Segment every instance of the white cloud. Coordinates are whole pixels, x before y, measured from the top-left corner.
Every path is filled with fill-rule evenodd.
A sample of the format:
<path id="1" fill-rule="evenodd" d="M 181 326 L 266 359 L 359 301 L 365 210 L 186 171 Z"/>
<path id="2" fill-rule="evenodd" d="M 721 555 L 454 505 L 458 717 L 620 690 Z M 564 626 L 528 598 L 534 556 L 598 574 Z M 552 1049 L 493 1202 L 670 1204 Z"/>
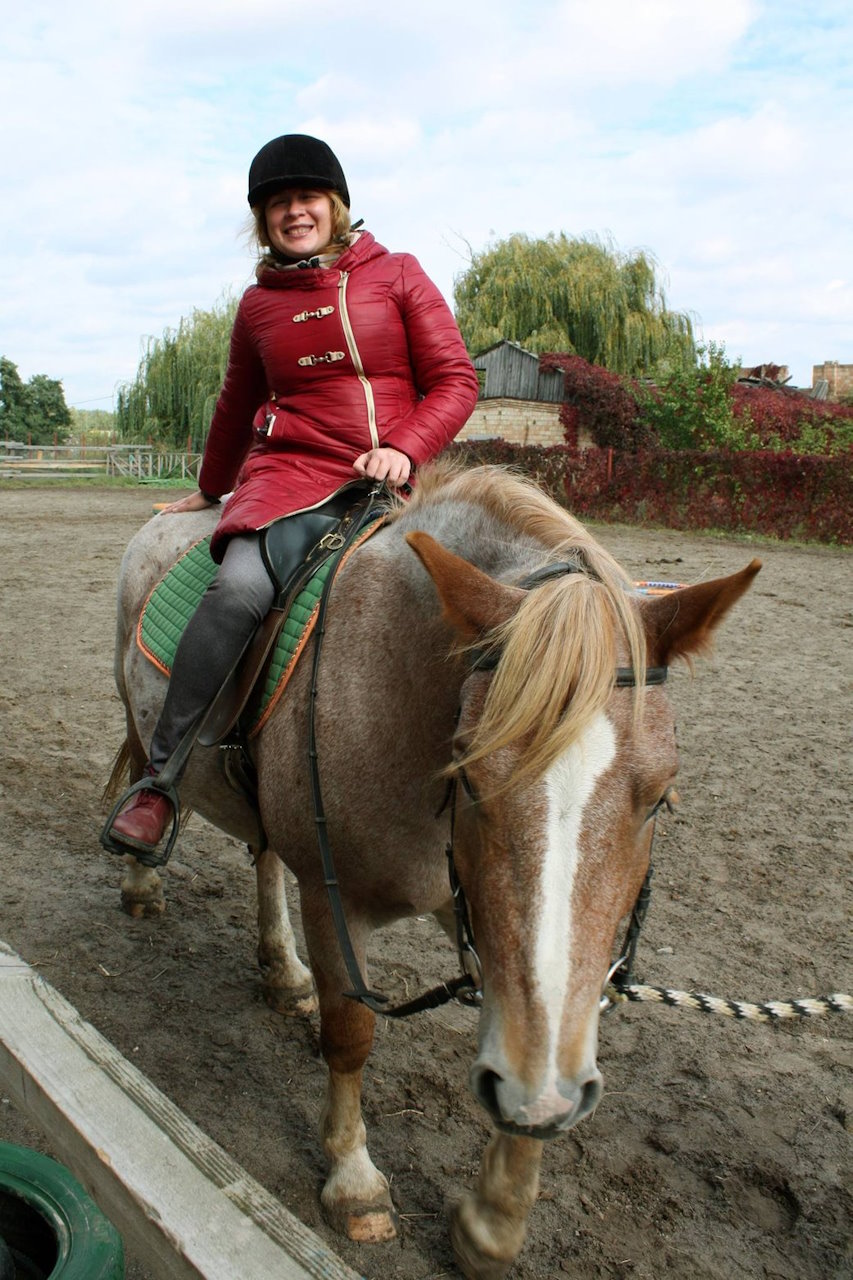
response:
<path id="1" fill-rule="evenodd" d="M 747 359 L 788 361 L 802 382 L 823 358 L 853 359 L 849 217 L 853 182 L 843 162 L 853 124 L 853 96 L 843 76 L 850 59 L 853 20 L 838 0 L 820 0 L 803 20 L 796 6 L 732 0 L 696 6 L 677 0 L 606 0 L 594 6 L 580 0 L 475 0 L 466 6 L 439 0 L 427 8 L 367 0 L 355 8 L 319 0 L 309 14 L 292 0 L 137 0 L 133 6 L 90 0 L 83 12 L 38 1 L 8 17 L 0 60 L 0 107 L 7 123 L 0 228 L 0 348 L 29 376 L 40 371 L 63 379 L 71 402 L 92 399 L 134 374 L 142 340 L 249 280 L 251 265 L 241 240 L 248 161 L 267 138 L 296 129 L 328 138 L 345 165 L 355 209 L 389 248 L 414 250 L 448 296 L 467 250 L 514 231 L 610 234 L 621 248 L 644 247 L 662 264 L 671 305 L 698 313 L 704 331 Z"/>

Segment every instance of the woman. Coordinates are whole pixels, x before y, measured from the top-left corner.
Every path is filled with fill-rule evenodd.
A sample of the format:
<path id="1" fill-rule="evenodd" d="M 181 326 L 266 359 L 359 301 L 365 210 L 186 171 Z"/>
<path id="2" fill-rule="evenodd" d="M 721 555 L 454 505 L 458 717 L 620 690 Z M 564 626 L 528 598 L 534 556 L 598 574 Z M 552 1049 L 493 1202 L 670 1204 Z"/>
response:
<path id="1" fill-rule="evenodd" d="M 233 327 L 228 366 L 205 448 L 198 491 L 168 506 L 163 514 L 200 510 L 231 492 L 211 542 L 211 555 L 221 566 L 179 644 L 163 711 L 153 734 L 147 773 L 152 785 L 133 794 L 109 827 L 112 841 L 152 864 L 161 861 L 155 850 L 172 818 L 172 803 L 157 785 L 157 776 L 179 744 L 198 729 L 209 706 L 272 604 L 276 588 L 260 554 L 261 531 L 278 519 L 317 509 L 333 497 L 336 511 L 350 486 L 358 498 L 366 481 L 406 485 L 414 469 L 436 455 L 464 425 L 477 401 L 478 381 L 449 308 L 412 255 L 388 253 L 370 234 L 350 227 L 348 187 L 340 163 L 326 143 L 307 135 L 289 134 L 268 142 L 251 162 L 248 193 L 260 255 L 256 282 L 242 297 Z"/>

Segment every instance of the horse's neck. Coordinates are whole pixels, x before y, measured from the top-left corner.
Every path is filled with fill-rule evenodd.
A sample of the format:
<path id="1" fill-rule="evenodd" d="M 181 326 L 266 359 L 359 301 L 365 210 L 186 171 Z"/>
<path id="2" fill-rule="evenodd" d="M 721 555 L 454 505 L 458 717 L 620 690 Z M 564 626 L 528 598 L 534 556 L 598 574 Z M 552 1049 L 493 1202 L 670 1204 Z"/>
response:
<path id="1" fill-rule="evenodd" d="M 497 580 L 511 579 L 541 563 L 545 549 L 537 540 L 512 528 L 475 503 L 446 499 L 432 505 L 426 504 L 402 515 L 395 526 L 401 540 L 410 530 L 422 530 L 432 535 L 445 547 Z"/>

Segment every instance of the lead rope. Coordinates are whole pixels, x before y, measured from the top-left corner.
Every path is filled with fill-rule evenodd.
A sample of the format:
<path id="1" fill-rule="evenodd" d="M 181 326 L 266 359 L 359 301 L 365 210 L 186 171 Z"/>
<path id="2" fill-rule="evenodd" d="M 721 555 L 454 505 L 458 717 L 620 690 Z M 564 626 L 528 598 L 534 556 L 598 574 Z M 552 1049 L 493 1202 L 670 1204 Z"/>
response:
<path id="1" fill-rule="evenodd" d="M 740 1021 L 754 1021 L 769 1023 L 819 1017 L 829 1014 L 853 1011 L 853 997 L 839 992 L 820 996 L 758 1002 L 750 1002 L 631 982 L 632 971 L 641 929 L 650 903 L 653 868 L 650 861 L 649 869 L 632 912 L 623 947 L 623 956 L 613 966 L 607 976 L 600 1001 L 600 1013 L 608 1013 L 619 1004 L 630 1002 L 658 1003 L 674 1008 L 723 1016 Z M 672 811 L 671 804 L 665 800 L 668 808 Z M 652 841 L 653 846 L 655 830 L 653 826 Z"/>
<path id="2" fill-rule="evenodd" d="M 616 987 L 609 983 L 605 986 L 602 997 L 603 1012 L 608 1012 L 618 1004 L 625 1002 L 646 1002 L 666 1005 L 670 1007 L 723 1016 L 740 1021 L 754 1021 L 769 1023 L 826 1016 L 830 1013 L 848 1013 L 853 1011 L 853 997 L 839 992 L 821 996 L 755 1003 L 713 996 L 705 993 L 691 992 L 641 984 Z"/>

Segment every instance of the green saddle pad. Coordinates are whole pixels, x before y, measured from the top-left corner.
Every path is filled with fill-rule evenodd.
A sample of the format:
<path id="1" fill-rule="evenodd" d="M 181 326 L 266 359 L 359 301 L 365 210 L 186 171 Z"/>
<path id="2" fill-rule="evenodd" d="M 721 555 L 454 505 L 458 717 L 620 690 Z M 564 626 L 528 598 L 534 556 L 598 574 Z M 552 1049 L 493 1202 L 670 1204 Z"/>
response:
<path id="1" fill-rule="evenodd" d="M 137 642 L 141 651 L 165 674 L 170 674 L 178 644 L 185 628 L 218 568 L 210 555 L 210 536 L 190 547 L 152 590 L 140 617 L 137 630 Z M 267 673 L 264 690 L 250 731 L 255 730 L 266 717 L 273 701 L 279 694 L 312 629 L 324 584 L 343 553 L 337 552 L 324 562 L 296 596 L 281 629 Z M 353 549 L 379 528 L 382 518 L 369 525 L 349 550 Z"/>

